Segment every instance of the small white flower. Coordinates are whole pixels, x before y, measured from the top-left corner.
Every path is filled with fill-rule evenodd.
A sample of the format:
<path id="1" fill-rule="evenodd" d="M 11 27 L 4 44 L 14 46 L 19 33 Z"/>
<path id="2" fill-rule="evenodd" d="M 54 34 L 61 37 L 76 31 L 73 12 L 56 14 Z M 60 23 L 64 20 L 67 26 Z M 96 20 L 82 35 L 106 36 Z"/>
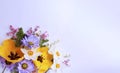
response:
<path id="1" fill-rule="evenodd" d="M 23 49 L 25 48 L 21 49 L 21 50 L 24 54 L 25 59 L 30 60 L 36 60 L 38 56 L 42 55 L 40 54 L 42 53 L 38 52 L 37 51 L 38 48 L 34 48 L 27 50 L 29 49 Z"/>
<path id="2" fill-rule="evenodd" d="M 53 45 L 49 50 L 48 52 L 53 55 L 53 58 L 56 59 L 62 59 L 63 55 L 60 49 L 56 49 L 55 45 L 54 47 Z"/>
<path id="3" fill-rule="evenodd" d="M 56 49 L 53 49 L 53 48 L 48 51 L 48 52 L 53 55 L 53 63 L 51 67 L 52 70 L 57 71 L 60 69 L 61 69 L 61 65 L 63 58 L 62 59 L 62 54 L 60 53 L 61 52 Z"/>
<path id="4" fill-rule="evenodd" d="M 53 64 L 51 67 L 52 70 L 56 71 L 61 68 L 61 62 L 59 60 L 55 60 L 54 59 Z"/>
<path id="5" fill-rule="evenodd" d="M 58 49 L 57 47 L 57 50 L 55 46 L 52 46 L 49 50 L 48 52 L 53 55 L 53 65 L 52 63 L 51 69 L 57 73 L 61 72 L 66 66 L 67 65 L 68 65 L 67 61 L 66 61 L 69 57 L 71 55 L 64 53 L 62 49 Z"/>

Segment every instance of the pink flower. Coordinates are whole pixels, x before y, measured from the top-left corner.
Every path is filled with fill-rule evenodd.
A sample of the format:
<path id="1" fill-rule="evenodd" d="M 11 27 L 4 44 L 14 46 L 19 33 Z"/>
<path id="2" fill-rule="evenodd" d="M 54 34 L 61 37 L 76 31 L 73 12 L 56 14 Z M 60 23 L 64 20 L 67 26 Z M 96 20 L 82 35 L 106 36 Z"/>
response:
<path id="1" fill-rule="evenodd" d="M 61 62 L 67 66 L 69 66 L 69 62 L 70 60 L 68 58 L 67 60 L 63 60 L 65 61 Z"/>
<path id="2" fill-rule="evenodd" d="M 48 35 L 47 31 L 45 32 L 44 33 L 40 35 L 41 39 L 45 39 L 44 40 L 48 37 Z"/>
<path id="3" fill-rule="evenodd" d="M 11 31 L 7 33 L 7 36 L 12 36 L 12 38 L 16 38 L 16 34 L 18 30 L 18 28 L 15 29 L 11 24 L 9 28 L 10 30 Z"/>
<path id="4" fill-rule="evenodd" d="M 36 26 L 33 31 L 32 27 L 28 30 L 27 31 L 27 35 L 30 35 L 35 34 L 39 27 L 40 26 Z"/>

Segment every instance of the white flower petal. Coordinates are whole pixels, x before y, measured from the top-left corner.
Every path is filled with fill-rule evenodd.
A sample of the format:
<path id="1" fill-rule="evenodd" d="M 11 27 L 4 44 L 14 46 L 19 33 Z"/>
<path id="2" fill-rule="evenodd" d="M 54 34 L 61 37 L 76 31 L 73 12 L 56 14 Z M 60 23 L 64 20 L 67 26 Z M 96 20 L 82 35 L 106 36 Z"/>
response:
<path id="1" fill-rule="evenodd" d="M 36 57 L 31 57 L 32 60 L 36 60 L 38 58 Z"/>
<path id="2" fill-rule="evenodd" d="M 25 55 L 27 52 L 27 50 L 25 49 L 21 49 L 21 50 Z"/>
<path id="3" fill-rule="evenodd" d="M 30 60 L 30 57 L 28 55 L 24 55 L 25 59 Z"/>

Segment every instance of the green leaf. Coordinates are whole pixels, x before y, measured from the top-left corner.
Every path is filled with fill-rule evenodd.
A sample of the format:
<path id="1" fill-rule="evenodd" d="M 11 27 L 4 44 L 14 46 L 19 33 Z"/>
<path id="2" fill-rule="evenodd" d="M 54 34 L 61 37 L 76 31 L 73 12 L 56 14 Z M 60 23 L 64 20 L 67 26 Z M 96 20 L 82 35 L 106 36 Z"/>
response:
<path id="1" fill-rule="evenodd" d="M 17 37 L 15 41 L 16 43 L 16 47 L 20 47 L 21 43 L 22 45 L 21 41 L 24 37 L 25 34 L 24 33 L 22 28 L 19 28 L 19 30 L 16 35 L 16 37 Z"/>
<path id="2" fill-rule="evenodd" d="M 49 41 L 48 39 L 43 40 L 45 39 L 41 39 L 40 42 L 40 47 L 44 47 L 47 46 L 43 44 Z"/>

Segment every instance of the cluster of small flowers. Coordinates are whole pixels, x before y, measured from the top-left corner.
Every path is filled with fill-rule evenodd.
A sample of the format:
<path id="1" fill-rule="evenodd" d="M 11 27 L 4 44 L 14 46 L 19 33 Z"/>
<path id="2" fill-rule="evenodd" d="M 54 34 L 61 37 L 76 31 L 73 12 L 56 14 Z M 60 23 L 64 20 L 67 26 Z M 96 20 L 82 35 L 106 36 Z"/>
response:
<path id="1" fill-rule="evenodd" d="M 7 33 L 7 36 L 11 36 L 11 38 L 9 39 L 4 40 L 2 44 L 0 46 L 0 62 L 4 68 L 3 71 L 3 73 L 4 73 L 4 70 L 7 69 L 11 71 L 11 72 L 24 73 L 44 73 L 48 71 L 50 69 L 56 71 L 62 68 L 62 64 L 69 66 L 69 61 L 71 61 L 67 58 L 70 56 L 66 55 L 62 55 L 60 51 L 57 49 L 51 47 L 51 46 L 45 44 L 49 42 L 48 37 L 48 33 L 46 32 L 43 33 L 37 29 L 39 29 L 39 26 L 36 26 L 33 30 L 32 26 L 25 34 L 22 28 L 14 28 L 11 24 L 10 27 L 10 32 Z"/>

